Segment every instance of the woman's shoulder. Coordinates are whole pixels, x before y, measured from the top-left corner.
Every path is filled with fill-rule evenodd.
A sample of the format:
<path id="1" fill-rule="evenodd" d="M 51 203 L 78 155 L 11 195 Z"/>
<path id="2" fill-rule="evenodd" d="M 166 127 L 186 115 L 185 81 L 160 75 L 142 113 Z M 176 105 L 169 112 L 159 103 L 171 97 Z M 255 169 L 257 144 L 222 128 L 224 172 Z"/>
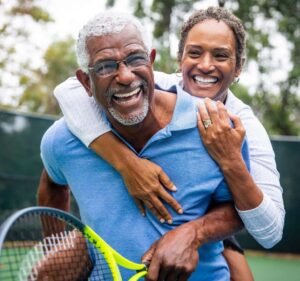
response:
<path id="1" fill-rule="evenodd" d="M 238 115 L 245 112 L 249 114 L 254 115 L 254 114 L 250 106 L 246 104 L 240 99 L 236 96 L 229 90 L 228 89 L 228 93 L 225 105 L 228 110 L 234 114 Z"/>

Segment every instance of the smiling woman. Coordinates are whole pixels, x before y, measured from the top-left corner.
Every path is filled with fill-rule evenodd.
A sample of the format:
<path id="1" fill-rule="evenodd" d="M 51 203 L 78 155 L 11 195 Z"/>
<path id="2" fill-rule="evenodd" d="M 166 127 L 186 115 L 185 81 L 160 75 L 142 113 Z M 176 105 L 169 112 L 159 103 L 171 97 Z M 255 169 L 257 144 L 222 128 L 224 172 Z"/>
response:
<path id="1" fill-rule="evenodd" d="M 202 98 L 207 97 L 224 102 L 229 87 L 235 77 L 239 76 L 241 68 L 237 68 L 236 59 L 236 42 L 234 34 L 230 27 L 222 21 L 212 20 L 206 20 L 195 25 L 190 30 L 186 39 L 182 55 L 179 52 L 180 69 L 184 78 L 183 85 L 184 89 L 191 94 Z"/>

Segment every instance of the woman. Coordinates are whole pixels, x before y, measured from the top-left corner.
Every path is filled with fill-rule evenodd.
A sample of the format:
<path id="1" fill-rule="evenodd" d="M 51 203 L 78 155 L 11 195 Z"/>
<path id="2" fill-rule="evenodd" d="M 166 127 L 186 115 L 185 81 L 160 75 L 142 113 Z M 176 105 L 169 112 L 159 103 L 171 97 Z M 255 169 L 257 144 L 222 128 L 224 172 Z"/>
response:
<path id="1" fill-rule="evenodd" d="M 230 85 L 239 75 L 244 64 L 245 42 L 245 33 L 241 23 L 237 18 L 223 8 L 209 8 L 194 13 L 183 26 L 179 45 L 178 60 L 182 74 L 180 85 L 183 89 L 192 95 L 200 97 L 208 97 L 217 101 L 215 108 L 209 100 L 205 100 L 206 108 L 200 105 L 198 123 L 201 137 L 209 152 L 219 165 L 231 190 L 237 210 L 250 234 L 262 245 L 267 248 L 271 247 L 281 239 L 284 217 L 284 209 L 282 199 L 282 191 L 271 145 L 265 130 L 253 114 L 250 108 L 237 99 L 228 89 Z M 76 81 L 68 80 L 68 86 L 64 85 L 57 88 L 55 92 L 70 128 L 84 143 L 88 145 L 118 170 L 122 175 L 128 189 L 140 208 L 144 213 L 144 204 L 163 222 L 171 222 L 172 218 L 159 199 L 163 200 L 180 213 L 184 211 L 181 207 L 163 187 L 175 191 L 173 184 L 158 166 L 144 159 L 140 159 L 123 145 L 110 131 L 109 127 L 104 122 L 102 128 L 93 128 L 94 123 L 99 125 L 99 121 L 93 122 L 91 118 L 98 118 L 101 114 L 96 104 L 92 111 L 88 107 L 89 99 Z M 229 249 L 224 252 L 231 270 L 232 279 L 243 280 L 251 280 L 251 274 L 240 253 Z M 251 174 L 242 162 L 240 150 L 246 129 L 250 150 Z M 156 82 L 162 89 L 168 89 L 179 81 L 173 81 L 174 76 L 165 78 L 163 74 L 156 73 Z M 237 261 L 235 256 L 241 259 L 245 266 L 240 273 L 236 270 L 241 263 Z M 79 93 L 78 101 L 76 110 L 75 92 Z M 73 95 L 69 102 L 73 106 L 68 106 L 68 94 Z M 234 127 L 229 127 L 228 118 L 232 120 Z M 82 110 L 87 110 L 83 114 L 86 120 L 82 120 Z M 239 247 L 235 244 L 230 244 L 234 249 Z M 91 115 L 94 109 L 97 117 Z M 232 258 L 235 264 L 230 267 Z"/>

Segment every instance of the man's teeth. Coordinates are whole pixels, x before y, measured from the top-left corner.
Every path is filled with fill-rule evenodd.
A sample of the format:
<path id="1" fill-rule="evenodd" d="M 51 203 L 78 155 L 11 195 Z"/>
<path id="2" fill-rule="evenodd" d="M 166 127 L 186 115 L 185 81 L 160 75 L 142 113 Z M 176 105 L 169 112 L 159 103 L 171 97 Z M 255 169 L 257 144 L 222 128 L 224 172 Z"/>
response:
<path id="1" fill-rule="evenodd" d="M 216 83 L 218 80 L 218 78 L 206 78 L 198 76 L 195 76 L 194 78 L 197 82 L 206 83 Z"/>
<path id="2" fill-rule="evenodd" d="M 137 89 L 128 93 L 124 93 L 114 94 L 114 97 L 121 98 L 127 98 L 135 95 L 139 93 L 140 89 L 141 88 L 137 88 Z"/>

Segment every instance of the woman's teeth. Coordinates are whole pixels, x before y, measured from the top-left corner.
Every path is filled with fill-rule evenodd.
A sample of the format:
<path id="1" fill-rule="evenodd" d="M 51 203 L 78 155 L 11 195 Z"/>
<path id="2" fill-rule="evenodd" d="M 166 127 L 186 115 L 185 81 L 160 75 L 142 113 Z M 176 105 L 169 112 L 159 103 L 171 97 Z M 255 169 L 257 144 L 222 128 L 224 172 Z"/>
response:
<path id="1" fill-rule="evenodd" d="M 211 78 L 213 77 L 209 78 L 205 78 L 200 76 L 195 76 L 194 78 L 197 82 L 204 83 L 216 83 L 218 80 L 218 78 Z"/>

